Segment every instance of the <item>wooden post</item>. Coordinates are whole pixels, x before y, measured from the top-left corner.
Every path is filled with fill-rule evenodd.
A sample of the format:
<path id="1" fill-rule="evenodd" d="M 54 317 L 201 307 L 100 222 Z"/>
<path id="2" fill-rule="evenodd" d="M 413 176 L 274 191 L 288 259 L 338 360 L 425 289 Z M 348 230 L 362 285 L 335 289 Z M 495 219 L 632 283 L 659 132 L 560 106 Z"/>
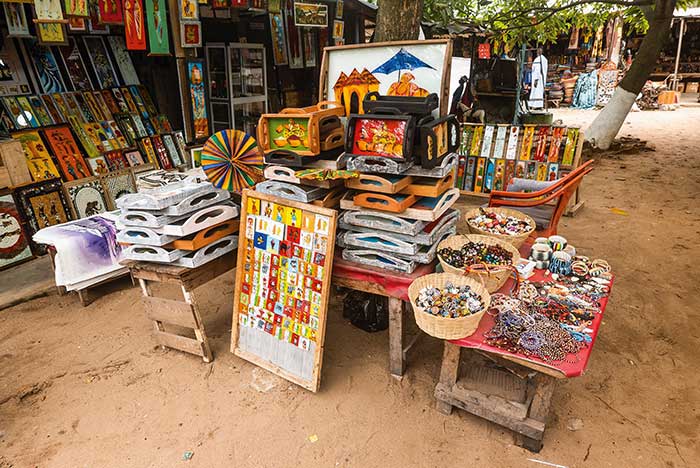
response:
<path id="1" fill-rule="evenodd" d="M 203 360 L 208 363 L 212 361 L 213 357 L 202 322 L 198 307 L 194 298 L 193 292 L 188 291 L 186 287 L 182 285 L 182 290 L 185 301 L 187 303 L 191 306 L 193 317 L 196 324 L 196 328 L 194 328 L 194 332 L 197 339 L 201 346 L 203 355 Z"/>
<path id="2" fill-rule="evenodd" d="M 453 344 L 446 340 L 445 341 L 440 376 L 438 385 L 442 386 L 446 391 L 450 391 L 457 381 L 459 368 L 459 364 L 461 352 L 461 347 Z M 447 415 L 450 415 L 452 411 L 452 405 L 444 401 L 438 399 L 436 403 L 436 409 L 441 412 Z"/>
<path id="3" fill-rule="evenodd" d="M 402 379 L 405 368 L 405 363 L 403 357 L 403 300 L 389 296 L 388 301 L 389 316 L 390 364 L 390 372 L 394 378 Z"/>
<path id="4" fill-rule="evenodd" d="M 542 373 L 538 373 L 531 380 L 529 384 L 530 388 L 528 389 L 532 394 L 532 400 L 528 414 L 528 418 L 542 423 L 543 427 L 545 427 L 550 408 L 551 400 L 556 383 L 556 379 L 548 375 Z M 540 451 L 543 445 L 543 439 L 535 439 L 524 436 L 520 441 L 523 447 L 531 451 L 536 453 Z"/>

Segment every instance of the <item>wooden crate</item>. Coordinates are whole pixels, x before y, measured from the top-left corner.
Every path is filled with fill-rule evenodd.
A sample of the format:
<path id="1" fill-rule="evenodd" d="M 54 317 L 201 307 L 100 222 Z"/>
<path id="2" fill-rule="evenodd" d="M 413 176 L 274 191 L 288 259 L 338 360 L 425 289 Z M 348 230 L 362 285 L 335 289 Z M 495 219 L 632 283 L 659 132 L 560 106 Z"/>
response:
<path id="1" fill-rule="evenodd" d="M 0 188 L 16 186 L 31 182 L 32 180 L 26 162 L 26 158 L 20 142 L 13 139 L 0 141 Z"/>

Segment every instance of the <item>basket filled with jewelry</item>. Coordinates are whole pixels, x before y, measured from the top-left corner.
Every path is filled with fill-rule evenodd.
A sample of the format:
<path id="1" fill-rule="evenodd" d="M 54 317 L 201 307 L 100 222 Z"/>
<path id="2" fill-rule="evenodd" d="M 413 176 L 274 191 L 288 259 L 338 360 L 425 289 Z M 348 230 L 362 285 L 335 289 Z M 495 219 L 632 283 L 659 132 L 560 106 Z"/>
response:
<path id="1" fill-rule="evenodd" d="M 456 275 L 466 275 L 477 280 L 491 293 L 500 289 L 505 283 L 514 271 L 514 267 L 520 259 L 520 255 L 517 249 L 509 242 L 489 236 L 475 234 L 450 236 L 438 245 L 437 255 L 443 270 Z"/>
<path id="2" fill-rule="evenodd" d="M 521 246 L 524 242 L 536 229 L 536 223 L 531 217 L 519 211 L 506 208 L 481 208 L 481 207 L 466 212 L 465 217 L 470 233 L 484 235 L 507 241 L 517 249 Z"/>
<path id="3" fill-rule="evenodd" d="M 426 333 L 437 338 L 446 339 L 457 339 L 469 336 L 475 332 L 482 317 L 489 308 L 490 296 L 486 288 L 475 279 L 450 273 L 434 273 L 417 278 L 408 288 L 408 293 L 414 312 L 416 323 Z"/>

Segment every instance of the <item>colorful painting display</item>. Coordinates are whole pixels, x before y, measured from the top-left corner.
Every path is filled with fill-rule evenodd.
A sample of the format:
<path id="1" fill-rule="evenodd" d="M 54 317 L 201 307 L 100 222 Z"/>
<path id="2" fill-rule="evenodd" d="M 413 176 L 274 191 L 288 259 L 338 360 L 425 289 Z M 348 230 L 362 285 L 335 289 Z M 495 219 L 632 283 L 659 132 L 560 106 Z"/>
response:
<path id="1" fill-rule="evenodd" d="M 126 194 L 135 193 L 136 189 L 135 181 L 130 171 L 126 170 L 108 174 L 108 175 L 102 178 L 102 181 L 106 192 L 109 209 L 116 209 L 116 201 L 122 196 Z"/>
<path id="2" fill-rule="evenodd" d="M 108 208 L 105 191 L 99 179 L 95 177 L 84 179 L 75 182 L 65 183 L 64 188 L 66 195 L 71 206 L 71 210 L 74 218 L 80 219 L 106 212 Z"/>
<path id="3" fill-rule="evenodd" d="M 87 19 L 80 17 L 68 17 L 68 27 L 69 31 L 74 32 L 83 32 L 87 31 Z"/>
<path id="4" fill-rule="evenodd" d="M 100 88 L 111 88 L 119 85 L 119 83 L 107 51 L 102 37 L 96 36 L 84 36 L 83 41 L 89 56 L 93 70 L 97 78 Z"/>
<path id="5" fill-rule="evenodd" d="M 0 270 L 5 268 L 33 258 L 33 256 L 23 229 L 21 218 L 14 200 L 9 191 L 0 191 Z"/>
<path id="6" fill-rule="evenodd" d="M 98 16 L 102 24 L 116 24 L 120 25 L 124 23 L 123 15 L 122 0 L 98 0 Z"/>
<path id="7" fill-rule="evenodd" d="M 21 213 L 27 221 L 28 229 L 30 237 L 41 229 L 50 226 L 64 223 L 72 219 L 62 188 L 62 182 L 59 180 L 51 180 L 24 186 L 17 188 L 15 192 L 16 199 Z M 39 247 L 38 251 L 42 253 L 46 250 Z"/>
<path id="8" fill-rule="evenodd" d="M 56 22 L 64 20 L 60 0 L 34 0 L 34 7 L 36 19 L 38 23 L 45 22 Z"/>
<path id="9" fill-rule="evenodd" d="M 24 5 L 23 3 L 11 3 L 3 2 L 3 8 L 8 29 L 8 35 L 12 37 L 29 37 L 30 33 L 28 27 Z"/>
<path id="10" fill-rule="evenodd" d="M 147 50 L 145 18 L 145 12 L 143 4 L 143 0 L 124 0 L 124 27 L 127 50 Z"/>
<path id="11" fill-rule="evenodd" d="M 33 180 L 36 181 L 46 180 L 60 177 L 60 173 L 56 167 L 37 130 L 26 130 L 13 133 L 12 137 L 21 143 L 24 151 L 28 167 Z"/>
<path id="12" fill-rule="evenodd" d="M 407 120 L 381 119 L 364 119 L 360 118 L 355 121 L 353 148 L 352 153 L 357 155 L 378 156 L 396 159 L 404 159 L 404 141 L 406 137 L 407 125 Z"/>
<path id="13" fill-rule="evenodd" d="M 109 167 L 107 162 L 104 156 L 98 156 L 96 157 L 92 157 L 87 160 L 94 175 L 98 176 L 99 175 L 104 175 L 109 173 Z"/>
<path id="14" fill-rule="evenodd" d="M 292 69 L 299 69 L 304 67 L 303 56 L 303 47 L 301 30 L 294 24 L 294 12 L 286 9 L 284 16 L 286 24 L 286 33 L 288 42 L 289 62 L 289 67 Z"/>
<path id="15" fill-rule="evenodd" d="M 59 48 L 59 52 L 68 73 L 68 77 L 72 86 L 75 91 L 81 91 L 93 89 L 89 76 L 76 42 L 74 38 L 70 37 L 68 40 L 68 45 Z"/>
<path id="16" fill-rule="evenodd" d="M 246 133 L 236 130 L 226 130 L 215 133 L 205 144 L 201 154 L 201 165 L 210 182 L 217 187 L 234 192 L 239 193 L 245 188 L 250 187 L 263 180 L 263 156 L 254 138 Z"/>
<path id="17" fill-rule="evenodd" d="M 201 47 L 202 43 L 202 38 L 201 23 L 198 21 L 182 21 L 180 25 L 181 27 L 181 47 L 186 48 Z"/>
<path id="18" fill-rule="evenodd" d="M 301 27 L 328 27 L 328 8 L 326 4 L 309 3 L 305 3 L 294 1 L 294 21 L 296 26 Z"/>
<path id="19" fill-rule="evenodd" d="M 84 160 L 78 145 L 73 136 L 68 126 L 64 125 L 63 126 L 51 127 L 42 130 L 46 142 L 51 151 L 56 157 L 64 181 L 71 181 L 91 176 L 91 172 Z"/>
<path id="20" fill-rule="evenodd" d="M 295 151 L 306 151 L 310 150 L 310 145 L 308 139 L 308 118 L 287 118 L 282 117 L 278 118 L 270 118 L 268 126 L 270 134 L 270 147 L 273 149 L 281 149 Z"/>
<path id="21" fill-rule="evenodd" d="M 145 164 L 143 157 L 138 150 L 124 151 L 124 156 L 128 163 L 130 167 L 133 167 Z"/>
<path id="22" fill-rule="evenodd" d="M 21 110 L 22 114 L 28 122 L 30 127 L 36 128 L 40 126 L 40 122 L 38 121 L 30 104 L 27 96 L 17 96 L 16 100 Z"/>
<path id="23" fill-rule="evenodd" d="M 50 48 L 39 44 L 36 39 L 25 39 L 25 46 L 32 63 L 40 84 L 43 93 L 65 92 L 66 88 L 60 73 L 58 65 L 54 55 Z"/>
<path id="24" fill-rule="evenodd" d="M 181 20 L 199 20 L 199 11 L 198 4 L 196 0 L 179 0 L 179 11 Z"/>
<path id="25" fill-rule="evenodd" d="M 281 12 L 273 13 L 269 14 L 272 43 L 273 60 L 275 65 L 279 66 L 288 64 L 288 56 L 283 16 Z"/>
<path id="26" fill-rule="evenodd" d="M 64 0 L 64 9 L 66 16 L 71 17 L 89 17 L 88 0 Z"/>
<path id="27" fill-rule="evenodd" d="M 302 39 L 304 47 L 304 59 L 305 67 L 315 67 L 317 62 L 316 57 L 316 45 L 315 34 L 308 30 L 304 30 L 302 33 Z"/>
<path id="28" fill-rule="evenodd" d="M 67 45 L 67 37 L 65 24 L 61 23 L 37 23 L 36 26 L 37 37 L 40 44 L 49 46 L 54 45 Z"/>
<path id="29" fill-rule="evenodd" d="M 334 20 L 333 33 L 333 38 L 336 39 L 344 38 L 344 21 L 340 20 Z"/>
<path id="30" fill-rule="evenodd" d="M 209 136 L 209 126 L 208 109 L 205 84 L 206 80 L 204 76 L 204 61 L 201 59 L 191 59 L 186 62 L 187 84 L 190 91 L 190 102 L 191 112 L 194 129 L 194 138 L 199 139 Z"/>
<path id="31" fill-rule="evenodd" d="M 170 50 L 168 28 L 168 20 L 166 12 L 165 0 L 145 0 L 146 20 L 148 28 L 149 55 L 170 55 Z"/>
<path id="32" fill-rule="evenodd" d="M 43 102 L 39 97 L 40 96 L 32 95 L 27 97 L 29 103 L 31 107 L 32 112 L 38 121 L 40 126 L 44 126 L 51 125 L 54 123 L 51 117 L 45 108 Z"/>
<path id="33" fill-rule="evenodd" d="M 242 201 L 241 232 L 239 237 L 238 262 L 241 267 L 236 276 L 232 338 L 232 348 L 236 354 L 312 391 L 318 391 L 329 289 L 335 238 L 336 211 L 288 201 L 281 198 L 245 190 Z"/>
<path id="34" fill-rule="evenodd" d="M 119 35 L 120 36 L 107 36 L 107 40 L 109 44 L 116 62 L 117 67 L 121 75 L 123 83 L 127 85 L 136 85 L 140 84 L 139 78 L 134 68 L 131 58 L 127 49 L 124 37 Z"/>

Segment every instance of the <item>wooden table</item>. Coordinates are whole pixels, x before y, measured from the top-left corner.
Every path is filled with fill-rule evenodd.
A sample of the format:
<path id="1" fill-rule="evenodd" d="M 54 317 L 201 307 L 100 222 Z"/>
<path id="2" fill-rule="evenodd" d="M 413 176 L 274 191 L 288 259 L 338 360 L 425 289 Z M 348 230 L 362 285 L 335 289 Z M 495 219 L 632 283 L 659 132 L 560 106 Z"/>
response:
<path id="1" fill-rule="evenodd" d="M 332 285 L 383 296 L 388 298 L 389 326 L 389 359 L 391 376 L 401 379 L 405 370 L 406 354 L 415 342 L 415 340 L 404 348 L 404 313 L 413 314 L 408 297 L 408 286 L 417 278 L 434 272 L 436 264 L 421 265 L 411 274 L 405 274 L 367 266 L 343 260 L 340 255 L 336 255 L 334 259 L 332 277 Z"/>
<path id="2" fill-rule="evenodd" d="M 194 290 L 234 268 L 236 264 L 236 252 L 225 255 L 194 269 L 164 264 L 129 261 L 122 263 L 130 269 L 133 278 L 138 279 L 143 294 L 147 318 L 153 320 L 155 340 L 159 345 L 201 356 L 205 362 L 211 362 L 213 358 L 200 313 L 199 307 L 195 298 Z M 184 302 L 154 296 L 150 283 L 168 283 L 180 286 L 184 298 Z M 195 339 L 165 330 L 164 324 L 175 325 L 193 330 Z"/>
<path id="3" fill-rule="evenodd" d="M 598 333 L 608 301 L 607 297 L 600 300 L 601 313 L 597 314 L 591 325 L 591 343 L 577 353 L 577 359 L 554 364 L 512 353 L 486 344 L 484 334 L 494 326 L 494 317 L 487 314 L 483 317 L 476 332 L 470 336 L 459 340 L 445 341 L 440 378 L 435 390 L 438 410 L 449 415 L 454 406 L 513 430 L 518 436 L 517 443 L 534 452 L 541 450 L 552 395 L 558 380 L 579 376 L 584 373 Z M 542 271 L 537 271 L 529 281 L 538 282 L 547 279 Z M 499 292 L 508 293 L 512 287 L 512 278 Z M 465 362 L 460 365 L 460 357 L 465 357 Z M 529 244 L 519 250 L 529 250 Z"/>

